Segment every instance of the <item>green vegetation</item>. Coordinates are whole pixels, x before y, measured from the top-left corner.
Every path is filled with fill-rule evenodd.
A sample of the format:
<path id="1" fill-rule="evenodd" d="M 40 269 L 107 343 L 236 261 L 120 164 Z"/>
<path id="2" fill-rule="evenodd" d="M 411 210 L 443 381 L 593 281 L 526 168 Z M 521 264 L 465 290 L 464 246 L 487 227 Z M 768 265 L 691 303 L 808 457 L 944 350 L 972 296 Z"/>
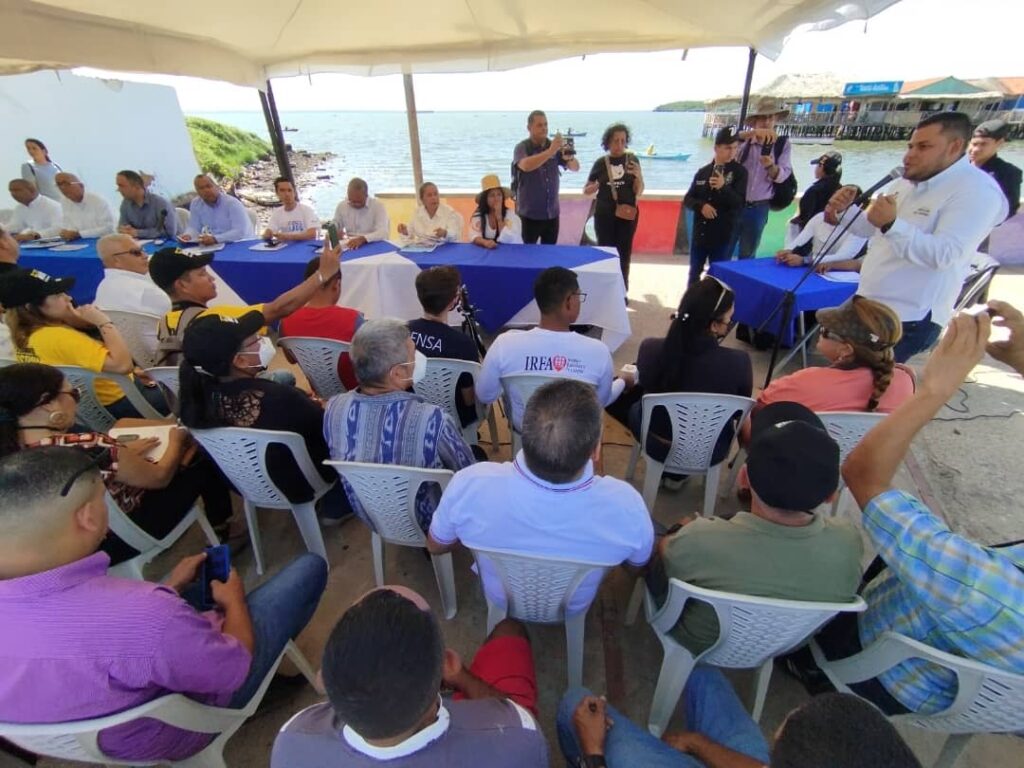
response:
<path id="1" fill-rule="evenodd" d="M 254 134 L 207 119 L 195 117 L 186 117 L 186 125 L 189 131 L 196 159 L 202 171 L 220 178 L 236 178 L 245 165 L 270 156 L 272 151 L 270 144 Z"/>
<path id="2" fill-rule="evenodd" d="M 668 103 L 657 106 L 654 111 L 657 112 L 705 112 L 705 102 L 701 100 L 683 100 Z"/>

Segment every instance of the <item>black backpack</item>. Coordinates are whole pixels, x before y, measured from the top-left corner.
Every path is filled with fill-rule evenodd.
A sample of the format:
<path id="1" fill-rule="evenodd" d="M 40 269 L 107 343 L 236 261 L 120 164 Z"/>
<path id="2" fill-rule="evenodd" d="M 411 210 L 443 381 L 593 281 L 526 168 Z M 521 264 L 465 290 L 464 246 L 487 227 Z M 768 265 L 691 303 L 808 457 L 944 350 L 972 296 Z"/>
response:
<path id="1" fill-rule="evenodd" d="M 795 173 L 791 171 L 790 175 L 782 182 L 772 183 L 773 192 L 769 203 L 770 211 L 780 211 L 785 209 L 792 203 L 795 198 L 798 187 Z M 776 164 L 787 140 L 787 136 L 780 136 L 774 143 L 772 147 L 773 158 Z M 748 141 L 744 149 L 740 162 L 745 163 L 748 154 L 752 143 Z"/>

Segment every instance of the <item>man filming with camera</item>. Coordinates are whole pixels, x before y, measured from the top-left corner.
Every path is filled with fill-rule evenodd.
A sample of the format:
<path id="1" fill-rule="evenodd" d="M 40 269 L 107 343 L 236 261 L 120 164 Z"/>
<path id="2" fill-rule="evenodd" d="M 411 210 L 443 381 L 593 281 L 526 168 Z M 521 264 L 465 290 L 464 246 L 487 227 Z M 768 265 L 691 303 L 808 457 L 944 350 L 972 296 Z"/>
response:
<path id="1" fill-rule="evenodd" d="M 530 136 L 515 146 L 513 162 L 513 191 L 516 201 L 516 211 L 522 221 L 523 242 L 529 244 L 555 244 L 558 238 L 559 226 L 559 190 L 561 169 L 566 168 L 577 173 L 580 168 L 572 139 L 565 140 L 558 132 L 553 139 L 548 140 L 548 122 L 544 111 L 536 110 L 530 113 L 527 125 Z"/>

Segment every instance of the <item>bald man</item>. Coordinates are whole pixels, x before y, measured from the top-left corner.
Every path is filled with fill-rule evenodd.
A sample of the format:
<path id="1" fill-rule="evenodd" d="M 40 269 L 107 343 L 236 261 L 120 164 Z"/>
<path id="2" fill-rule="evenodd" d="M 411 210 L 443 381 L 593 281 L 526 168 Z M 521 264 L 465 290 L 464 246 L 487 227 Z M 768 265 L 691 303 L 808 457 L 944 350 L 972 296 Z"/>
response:
<path id="1" fill-rule="evenodd" d="M 70 241 L 82 238 L 97 238 L 114 232 L 116 220 L 114 212 L 108 203 L 101 196 L 86 191 L 85 186 L 76 175 L 66 172 L 60 172 L 55 175 L 55 184 L 65 198 L 61 202 L 63 211 L 60 235 L 64 240 Z"/>
<path id="2" fill-rule="evenodd" d="M 14 214 L 9 223 L 9 230 L 17 241 L 22 242 L 58 235 L 62 217 L 61 203 L 41 195 L 33 183 L 22 179 L 14 179 L 9 182 L 9 193 L 17 203 Z"/>
<path id="3" fill-rule="evenodd" d="M 105 458 L 73 447 L 40 447 L 16 452 L 0 459 L 0 602 L 3 606 L 0 658 L 4 658 L 4 674 L 0 689 L 0 722 L 47 723 L 98 717 L 123 711 L 175 691 L 212 706 L 238 708 L 248 703 L 278 659 L 288 640 L 299 633 L 311 617 L 326 583 L 327 565 L 318 555 L 305 553 L 288 564 L 248 596 L 234 568 L 225 581 L 211 581 L 214 610 L 201 613 L 185 600 L 203 593 L 194 587 L 205 553 L 185 557 L 161 584 L 108 576 L 109 556 L 96 550 L 109 529 L 102 471 L 109 471 L 116 447 Z M 101 731 L 97 745 L 104 754 L 126 763 L 183 761 L 205 747 L 212 738 L 146 719 Z"/>
<path id="4" fill-rule="evenodd" d="M 148 274 L 148 256 L 134 238 L 125 234 L 108 234 L 97 242 L 97 249 L 104 268 L 104 277 L 97 288 L 94 304 L 104 310 L 130 312 L 150 315 L 160 318 L 171 310 L 171 301 L 167 294 L 154 283 Z M 153 323 L 151 331 L 148 327 L 143 333 L 148 347 L 155 350 L 157 345 L 157 323 Z"/>
<path id="5" fill-rule="evenodd" d="M 254 227 L 244 206 L 238 199 L 226 194 L 208 175 L 200 174 L 195 177 L 194 185 L 197 195 L 189 207 L 190 214 L 188 228 L 177 238 L 183 242 L 190 243 L 194 242 L 204 245 L 233 242 L 254 237 Z"/>

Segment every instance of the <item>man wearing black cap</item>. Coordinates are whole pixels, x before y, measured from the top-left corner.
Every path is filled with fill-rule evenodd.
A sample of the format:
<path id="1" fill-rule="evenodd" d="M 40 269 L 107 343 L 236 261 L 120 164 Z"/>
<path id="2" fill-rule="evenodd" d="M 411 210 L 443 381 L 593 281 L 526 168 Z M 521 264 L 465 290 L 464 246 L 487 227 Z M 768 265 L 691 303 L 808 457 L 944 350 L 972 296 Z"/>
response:
<path id="1" fill-rule="evenodd" d="M 814 510 L 834 498 L 839 482 L 839 448 L 814 413 L 800 404 L 780 401 L 761 410 L 753 418 L 752 439 L 749 446 L 747 463 L 741 470 L 752 487 L 751 512 L 740 512 L 729 520 L 717 517 L 683 521 L 672 527 L 657 548 L 666 578 L 677 578 L 700 587 L 755 596 L 811 601 L 844 602 L 853 600 L 861 575 L 862 542 L 858 531 L 846 521 L 825 517 Z M 707 649 L 718 639 L 719 627 L 715 611 L 705 604 L 689 602 L 672 634 L 693 654 Z M 648 580 L 653 593 L 659 598 L 659 579 L 655 568 Z"/>
<path id="2" fill-rule="evenodd" d="M 325 241 L 320 258 L 320 268 L 295 287 L 281 294 L 270 302 L 251 306 L 207 306 L 217 296 L 217 289 L 213 277 L 206 268 L 213 260 L 213 253 L 191 255 L 175 247 L 164 248 L 156 252 L 149 261 L 149 273 L 154 283 L 167 293 L 172 302 L 172 309 L 161 321 L 158 328 L 158 366 L 179 365 L 181 354 L 181 345 L 185 330 L 192 321 L 204 314 L 216 314 L 223 317 L 239 317 L 253 310 L 260 311 L 269 324 L 289 315 L 307 303 L 319 287 L 335 276 L 339 271 L 340 247 L 333 248 Z"/>
<path id="3" fill-rule="evenodd" d="M 831 197 L 841 187 L 842 167 L 842 155 L 836 151 L 827 151 L 817 159 L 811 161 L 811 165 L 815 166 L 815 181 L 802 195 L 799 202 L 799 209 L 797 215 L 790 221 L 801 228 L 805 227 L 812 217 L 824 210 Z"/>
<path id="4" fill-rule="evenodd" d="M 992 176 L 998 184 L 1007 198 L 1009 209 L 1008 218 L 1014 216 L 1019 208 L 1021 195 L 1022 173 L 1021 169 L 996 155 L 1005 143 L 1008 132 L 1008 125 L 1003 120 L 990 120 L 982 123 L 974 130 L 968 149 L 968 157 L 972 164 Z"/>
<path id="5" fill-rule="evenodd" d="M 690 259 L 689 286 L 699 282 L 705 262 L 715 262 L 729 259 L 735 240 L 736 222 L 745 202 L 747 171 L 742 165 L 734 160 L 738 138 L 731 127 L 724 127 L 716 133 L 713 161 L 698 170 L 684 199 L 684 204 L 695 212 Z"/>

